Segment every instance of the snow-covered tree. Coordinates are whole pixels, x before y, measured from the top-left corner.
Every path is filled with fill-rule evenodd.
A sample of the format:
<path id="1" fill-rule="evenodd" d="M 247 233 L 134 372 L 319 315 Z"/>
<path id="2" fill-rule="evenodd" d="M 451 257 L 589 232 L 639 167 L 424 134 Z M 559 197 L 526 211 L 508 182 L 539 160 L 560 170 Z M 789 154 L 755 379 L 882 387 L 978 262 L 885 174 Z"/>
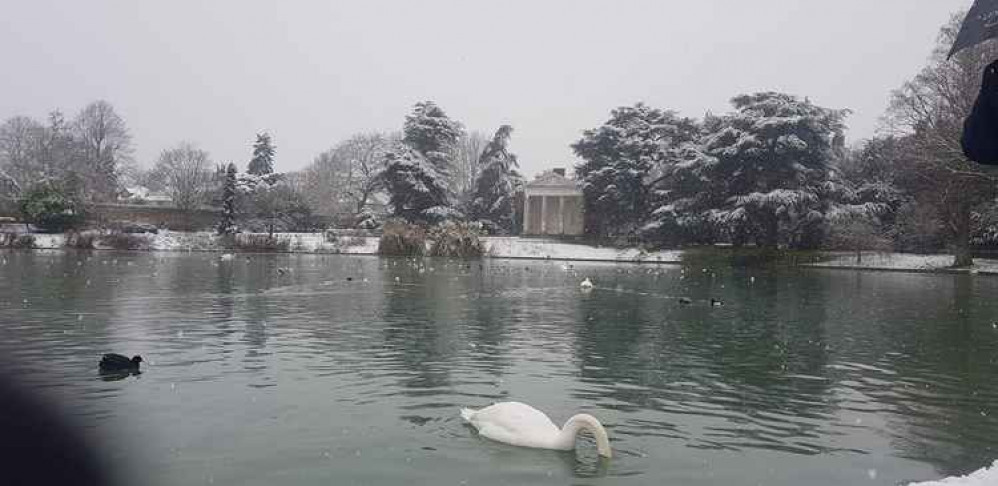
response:
<path id="1" fill-rule="evenodd" d="M 450 171 L 452 163 L 453 146 L 461 136 L 463 130 L 460 124 L 448 118 L 444 111 L 430 101 L 416 103 L 412 114 L 406 117 L 402 142 L 385 151 L 383 158 L 385 166 L 382 175 L 382 181 L 389 196 L 389 201 L 395 215 L 412 222 L 436 222 L 453 217 L 456 213 L 450 204 Z"/>
<path id="2" fill-rule="evenodd" d="M 823 108 L 791 95 L 771 92 L 739 96 L 733 99 L 734 112 L 709 122 L 699 148 L 686 150 L 684 160 L 674 165 L 664 179 L 665 201 L 655 212 L 654 224 L 664 227 L 670 226 L 704 225 L 724 232 L 736 245 L 752 241 L 761 246 L 774 247 L 782 243 L 794 247 L 813 247 L 820 243 L 824 228 L 844 187 L 833 175 L 831 165 L 836 155 L 835 142 L 841 143 L 847 111 Z"/>
<path id="3" fill-rule="evenodd" d="M 682 146 L 696 139 L 698 127 L 694 120 L 680 117 L 673 111 L 661 110 L 639 103 L 633 106 L 620 107 L 612 111 L 610 119 L 598 128 L 584 131 L 583 138 L 571 146 L 576 154 L 585 161 L 574 169 L 582 182 L 587 218 L 587 231 L 593 234 L 608 236 L 634 233 L 648 215 L 649 191 L 652 176 L 674 162 Z"/>
<path id="4" fill-rule="evenodd" d="M 236 215 L 237 175 L 237 169 L 235 164 L 231 163 L 226 167 L 221 199 L 222 203 L 222 211 L 218 229 L 219 235 L 229 235 L 237 232 L 237 228 L 235 223 Z"/>
<path id="5" fill-rule="evenodd" d="M 253 154 L 247 168 L 247 173 L 260 176 L 274 173 L 274 165 L 275 148 L 272 142 L 272 139 L 269 133 L 264 132 L 256 135 L 256 141 L 253 146 Z"/>
<path id="6" fill-rule="evenodd" d="M 409 222 L 432 223 L 447 219 L 455 215 L 454 210 L 448 206 L 449 199 L 446 178 L 438 169 L 436 165 L 432 163 L 421 154 L 405 144 L 398 143 L 383 153 L 385 167 L 381 177 L 384 186 L 389 195 L 389 202 L 394 216 L 402 218 Z"/>
<path id="7" fill-rule="evenodd" d="M 523 183 L 523 179 L 516 169 L 518 165 L 516 156 L 509 152 L 507 145 L 513 129 L 508 125 L 504 125 L 499 128 L 490 142 L 485 146 L 479 161 L 479 175 L 476 180 L 471 207 L 471 215 L 474 220 L 481 221 L 489 230 L 507 233 L 512 232 L 514 211 L 513 203 L 515 190 Z"/>

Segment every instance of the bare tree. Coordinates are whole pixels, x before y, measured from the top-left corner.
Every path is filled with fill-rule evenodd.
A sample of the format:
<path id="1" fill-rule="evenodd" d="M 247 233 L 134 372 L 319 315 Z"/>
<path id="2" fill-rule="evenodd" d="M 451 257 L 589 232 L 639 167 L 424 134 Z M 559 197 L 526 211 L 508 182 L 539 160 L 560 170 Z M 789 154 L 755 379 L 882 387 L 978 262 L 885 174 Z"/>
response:
<path id="1" fill-rule="evenodd" d="M 15 195 L 26 189 L 28 185 L 38 178 L 37 150 L 43 129 L 42 125 L 33 119 L 22 116 L 16 116 L 5 121 L 0 127 L 0 180 L 6 192 L 10 192 Z"/>
<path id="2" fill-rule="evenodd" d="M 319 155 L 311 165 L 304 170 L 302 186 L 309 204 L 319 212 L 327 214 L 338 214 L 349 213 L 355 215 L 363 213 L 370 205 L 381 188 L 379 178 L 382 168 L 381 153 L 389 143 L 389 138 L 381 134 L 373 133 L 353 136 L 335 147 Z"/>
<path id="3" fill-rule="evenodd" d="M 85 166 L 84 179 L 90 197 L 106 200 L 113 200 L 116 196 L 118 185 L 118 177 L 123 166 L 131 161 L 131 137 L 124 121 L 115 111 L 112 105 L 106 101 L 100 100 L 87 105 L 77 116 L 73 124 L 75 138 L 79 146 L 81 160 Z"/>
<path id="4" fill-rule="evenodd" d="M 452 158 L 454 162 L 453 175 L 453 190 L 460 205 L 465 206 L 470 204 L 477 180 L 482 169 L 480 162 L 481 155 L 492 139 L 486 134 L 479 131 L 474 131 L 463 134 L 453 148 L 454 153 Z"/>
<path id="5" fill-rule="evenodd" d="M 180 209 L 189 211 L 196 209 L 209 201 L 216 182 L 215 171 L 206 151 L 200 149 L 189 143 L 182 143 L 176 147 L 163 151 L 153 171 L 163 182 L 175 205 Z"/>
<path id="6" fill-rule="evenodd" d="M 957 34 L 963 14 L 957 14 L 942 29 L 936 46 L 928 64 L 918 75 L 893 94 L 887 120 L 903 135 L 909 136 L 914 148 L 911 153 L 910 172 L 918 199 L 935 207 L 951 241 L 955 258 L 954 267 L 965 267 L 973 264 L 970 246 L 972 230 L 972 213 L 978 206 L 994 201 L 998 180 L 963 155 L 960 142 L 964 119 L 971 110 L 981 85 L 981 77 L 985 67 L 998 56 L 998 47 L 993 43 L 986 43 L 959 53 L 950 60 L 946 60 L 947 52 Z"/>

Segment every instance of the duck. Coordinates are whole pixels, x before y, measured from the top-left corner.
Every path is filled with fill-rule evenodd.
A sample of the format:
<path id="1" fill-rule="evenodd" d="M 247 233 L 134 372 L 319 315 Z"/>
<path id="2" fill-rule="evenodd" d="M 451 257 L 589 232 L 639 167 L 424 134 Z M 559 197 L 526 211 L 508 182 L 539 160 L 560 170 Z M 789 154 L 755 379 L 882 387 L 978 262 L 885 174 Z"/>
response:
<path id="1" fill-rule="evenodd" d="M 99 369 L 102 371 L 138 371 L 140 364 L 143 360 L 141 356 L 137 355 L 134 356 L 130 359 L 123 355 L 112 353 L 104 354 L 99 364 Z"/>
<path id="2" fill-rule="evenodd" d="M 712 297 L 710 302 L 712 307 L 719 307 L 724 306 L 724 302 L 720 300 L 713 298 Z"/>
<path id="3" fill-rule="evenodd" d="M 558 428 L 546 414 L 529 405 L 518 402 L 502 402 L 477 410 L 466 408 L 459 411 L 463 420 L 478 430 L 480 435 L 492 440 L 511 445 L 530 448 L 567 451 L 574 450 L 578 434 L 583 431 L 589 431 L 595 438 L 598 454 L 606 458 L 612 458 L 612 451 L 607 432 L 598 419 L 588 414 L 577 414 L 568 419 L 562 428 Z"/>
<path id="4" fill-rule="evenodd" d="M 679 298 L 679 303 L 682 305 L 690 305 L 694 302 L 692 300 L 686 297 L 683 297 Z"/>
<path id="5" fill-rule="evenodd" d="M 594 285 L 590 278 L 587 278 L 581 282 L 579 287 L 583 290 L 592 290 L 594 287 Z"/>
<path id="6" fill-rule="evenodd" d="M 292 273 L 292 269 L 291 268 L 283 267 L 279 267 L 276 272 L 280 275 L 288 275 Z"/>

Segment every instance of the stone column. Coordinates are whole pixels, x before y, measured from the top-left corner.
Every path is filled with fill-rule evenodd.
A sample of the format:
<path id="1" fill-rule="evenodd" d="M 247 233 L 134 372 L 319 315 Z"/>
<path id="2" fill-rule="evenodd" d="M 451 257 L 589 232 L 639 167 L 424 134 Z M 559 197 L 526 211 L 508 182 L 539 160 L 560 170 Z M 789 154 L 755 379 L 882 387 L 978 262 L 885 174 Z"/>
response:
<path id="1" fill-rule="evenodd" d="M 523 222 L 522 235 L 530 235 L 530 229 L 529 225 L 530 221 L 530 197 L 529 193 L 525 191 L 524 196 L 524 203 Z"/>
<path id="2" fill-rule="evenodd" d="M 540 232 L 542 235 L 546 235 L 546 219 L 547 221 L 546 204 L 547 196 L 541 195 L 541 223 Z"/>
<path id="3" fill-rule="evenodd" d="M 565 235 L 565 227 L 564 220 L 565 216 L 564 209 L 564 196 L 558 196 L 559 204 L 558 203 L 559 217 L 559 235 Z"/>

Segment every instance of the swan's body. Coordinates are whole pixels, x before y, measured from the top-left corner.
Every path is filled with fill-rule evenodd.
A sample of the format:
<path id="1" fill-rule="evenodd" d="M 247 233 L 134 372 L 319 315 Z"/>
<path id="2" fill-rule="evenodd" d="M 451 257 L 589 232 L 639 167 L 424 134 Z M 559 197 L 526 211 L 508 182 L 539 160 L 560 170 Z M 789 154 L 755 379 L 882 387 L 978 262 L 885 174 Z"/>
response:
<path id="1" fill-rule="evenodd" d="M 588 278 L 587 278 L 580 283 L 580 288 L 583 290 L 592 290 L 594 286 L 593 282 Z"/>
<path id="2" fill-rule="evenodd" d="M 221 255 L 220 260 L 223 261 L 230 261 L 234 260 L 234 255 L 230 253 L 226 253 L 226 254 Z"/>
<path id="3" fill-rule="evenodd" d="M 570 418 L 560 430 L 546 414 L 528 405 L 516 402 L 502 402 L 479 410 L 461 409 L 461 417 L 479 431 L 480 435 L 496 441 L 522 447 L 559 450 L 573 450 L 579 431 L 589 430 L 595 437 L 598 451 L 600 455 L 608 458 L 612 456 L 607 433 L 598 420 L 591 415 L 579 414 Z"/>

